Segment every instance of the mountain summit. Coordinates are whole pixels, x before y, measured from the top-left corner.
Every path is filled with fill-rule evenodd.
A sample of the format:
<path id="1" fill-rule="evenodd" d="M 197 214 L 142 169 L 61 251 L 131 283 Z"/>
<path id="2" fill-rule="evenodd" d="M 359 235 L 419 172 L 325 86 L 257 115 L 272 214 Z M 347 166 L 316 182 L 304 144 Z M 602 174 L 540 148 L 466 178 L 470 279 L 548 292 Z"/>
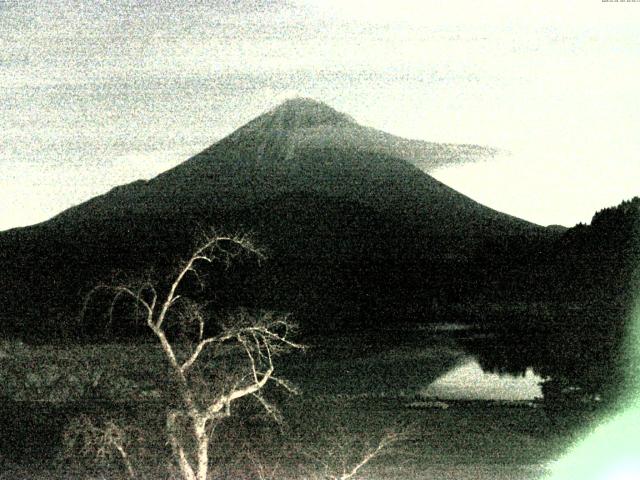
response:
<path id="1" fill-rule="evenodd" d="M 256 123 L 260 124 L 264 127 L 286 130 L 317 127 L 324 125 L 338 126 L 349 124 L 355 124 L 354 119 L 347 115 L 339 112 L 326 104 L 311 98 L 303 97 L 295 97 L 287 100 L 256 119 Z"/>
<path id="2" fill-rule="evenodd" d="M 376 129 L 360 125 L 350 116 L 314 99 L 303 97 L 296 97 L 288 100 L 259 116 L 234 132 L 220 143 L 230 142 L 239 145 L 252 145 L 256 151 L 263 152 L 276 142 L 278 150 L 288 158 L 293 158 L 294 152 L 311 149 L 326 148 L 364 152 L 377 155 L 381 154 L 396 157 L 414 165 L 426 172 L 448 165 L 479 161 L 491 157 L 498 152 L 494 149 L 476 145 L 436 143 L 402 138 Z"/>

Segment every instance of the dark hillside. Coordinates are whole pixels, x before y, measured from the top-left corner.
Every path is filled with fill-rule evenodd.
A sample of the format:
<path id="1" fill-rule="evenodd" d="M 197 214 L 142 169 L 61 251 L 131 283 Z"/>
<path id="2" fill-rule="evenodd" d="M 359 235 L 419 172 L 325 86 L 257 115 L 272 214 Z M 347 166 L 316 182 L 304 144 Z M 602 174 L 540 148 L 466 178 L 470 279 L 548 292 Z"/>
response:
<path id="1" fill-rule="evenodd" d="M 538 263 L 547 271 L 540 276 L 539 291 L 546 303 L 536 311 L 531 307 L 508 320 L 501 318 L 500 333 L 494 342 L 473 345 L 487 369 L 522 374 L 526 368 L 532 366 L 542 375 L 552 379 L 546 387 L 552 396 L 574 388 L 588 396 L 597 394 L 604 398 L 613 399 L 624 390 L 628 377 L 627 371 L 634 361 L 629 350 L 628 338 L 634 317 L 633 307 L 640 288 L 640 198 L 636 197 L 615 207 L 607 208 L 596 213 L 590 225 L 581 224 L 569 229 L 557 240 L 547 245 L 546 260 Z M 536 271 L 536 266 L 531 264 L 530 271 Z"/>

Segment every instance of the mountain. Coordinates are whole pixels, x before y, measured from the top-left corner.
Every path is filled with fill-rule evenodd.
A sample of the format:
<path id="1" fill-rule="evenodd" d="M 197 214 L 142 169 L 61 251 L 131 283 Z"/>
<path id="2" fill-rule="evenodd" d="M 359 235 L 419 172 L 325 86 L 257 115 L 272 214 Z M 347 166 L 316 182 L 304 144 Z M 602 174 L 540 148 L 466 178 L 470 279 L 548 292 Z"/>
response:
<path id="1" fill-rule="evenodd" d="M 121 211 L 149 212 L 150 207 L 163 212 L 178 207 L 185 210 L 206 209 L 202 203 L 215 204 L 217 208 L 235 208 L 261 202 L 268 198 L 294 191 L 309 191 L 353 199 L 367 204 L 400 206 L 408 201 L 419 203 L 418 208 L 431 207 L 431 197 L 437 197 L 444 207 L 458 203 L 460 195 L 429 177 L 420 174 L 411 164 L 429 165 L 433 168 L 492 151 L 475 146 L 452 146 L 406 140 L 356 124 L 350 117 L 314 100 L 299 98 L 290 100 L 252 121 L 222 140 L 183 163 L 148 182 L 140 181 L 114 189 L 108 194 L 65 212 L 53 221 L 63 221 L 75 215 L 83 216 L 90 210 L 92 215 L 108 216 Z M 464 199 L 458 211 L 469 210 L 465 217 L 480 215 L 488 222 L 500 222 L 506 217 Z M 512 218 L 510 223 L 526 223 Z M 418 213 L 420 220 L 426 220 L 426 216 Z"/>
<path id="2" fill-rule="evenodd" d="M 39 225 L 0 233 L 0 250 L 2 317 L 5 329 L 25 335 L 48 330 L 68 330 L 88 288 L 116 271 L 164 270 L 190 247 L 196 228 L 211 225 L 222 231 L 250 232 L 270 253 L 269 260 L 257 273 L 245 271 L 229 272 L 216 297 L 222 306 L 245 303 L 294 312 L 302 321 L 319 328 L 392 325 L 407 321 L 426 321 L 433 305 L 495 295 L 496 285 L 509 285 L 519 272 L 513 266 L 535 244 L 555 239 L 560 234 L 483 206 L 429 176 L 415 165 L 439 165 L 477 151 L 482 147 L 455 147 L 404 140 L 356 124 L 350 117 L 311 99 L 294 99 L 274 108 L 178 166 L 150 180 L 123 185 L 64 212 Z"/>
<path id="3" fill-rule="evenodd" d="M 401 156 L 407 151 L 393 147 L 383 141 L 374 141 L 372 130 L 357 125 L 348 117 L 323 104 L 307 99 L 293 99 L 252 121 L 227 137 L 178 166 L 149 181 L 140 181 L 114 189 L 110 192 L 64 212 L 50 221 L 52 225 L 72 225 L 76 222 L 120 219 L 125 222 L 133 216 L 197 216 L 207 220 L 220 210 L 245 209 L 296 193 L 302 193 L 334 198 L 372 208 L 389 218 L 401 219 L 404 225 L 412 224 L 415 234 L 446 238 L 448 244 L 456 237 L 497 236 L 519 232 L 541 231 L 537 226 L 484 207 L 425 174 Z M 389 139 L 390 135 L 377 132 L 376 138 Z M 461 254 L 455 246 L 453 254 Z"/>
<path id="4" fill-rule="evenodd" d="M 446 144 L 404 139 L 375 129 L 358 125 L 350 116 L 337 112 L 329 106 L 308 98 L 295 98 L 287 101 L 247 125 L 238 136 L 246 134 L 260 136 L 262 132 L 276 130 L 282 132 L 288 132 L 286 149 L 288 155 L 292 155 L 297 151 L 312 148 L 346 148 L 366 153 L 392 156 L 404 160 L 428 172 L 444 166 L 491 158 L 499 152 L 495 149 L 476 145 Z"/>

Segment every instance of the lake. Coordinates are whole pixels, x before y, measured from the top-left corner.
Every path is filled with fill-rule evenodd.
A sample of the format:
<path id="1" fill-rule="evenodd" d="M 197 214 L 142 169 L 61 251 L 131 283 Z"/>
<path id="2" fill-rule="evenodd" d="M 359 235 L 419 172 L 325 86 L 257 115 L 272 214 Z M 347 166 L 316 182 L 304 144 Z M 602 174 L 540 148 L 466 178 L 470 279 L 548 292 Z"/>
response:
<path id="1" fill-rule="evenodd" d="M 477 359 L 456 340 L 455 335 L 467 335 L 464 328 L 449 325 L 424 331 L 371 333 L 361 332 L 337 335 L 310 341 L 311 347 L 307 353 L 284 365 L 284 375 L 300 385 L 303 391 L 310 394 L 377 395 L 390 396 L 411 395 L 432 398 L 455 400 L 487 400 L 520 401 L 532 400 L 543 397 L 539 383 L 544 380 L 529 368 L 520 375 L 514 375 L 485 372 Z"/>

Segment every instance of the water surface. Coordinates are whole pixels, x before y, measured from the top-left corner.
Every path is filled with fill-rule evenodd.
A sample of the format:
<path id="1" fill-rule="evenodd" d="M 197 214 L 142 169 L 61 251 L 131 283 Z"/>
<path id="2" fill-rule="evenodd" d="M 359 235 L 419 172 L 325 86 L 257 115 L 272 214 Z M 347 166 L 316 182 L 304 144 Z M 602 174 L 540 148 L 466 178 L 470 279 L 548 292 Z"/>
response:
<path id="1" fill-rule="evenodd" d="M 507 374 L 489 373 L 484 371 L 476 359 L 466 356 L 457 366 L 440 377 L 423 389 L 420 393 L 424 397 L 454 400 L 490 400 L 519 401 L 532 400 L 543 397 L 540 384 L 543 379 L 528 368 L 523 375 L 516 376 Z"/>

